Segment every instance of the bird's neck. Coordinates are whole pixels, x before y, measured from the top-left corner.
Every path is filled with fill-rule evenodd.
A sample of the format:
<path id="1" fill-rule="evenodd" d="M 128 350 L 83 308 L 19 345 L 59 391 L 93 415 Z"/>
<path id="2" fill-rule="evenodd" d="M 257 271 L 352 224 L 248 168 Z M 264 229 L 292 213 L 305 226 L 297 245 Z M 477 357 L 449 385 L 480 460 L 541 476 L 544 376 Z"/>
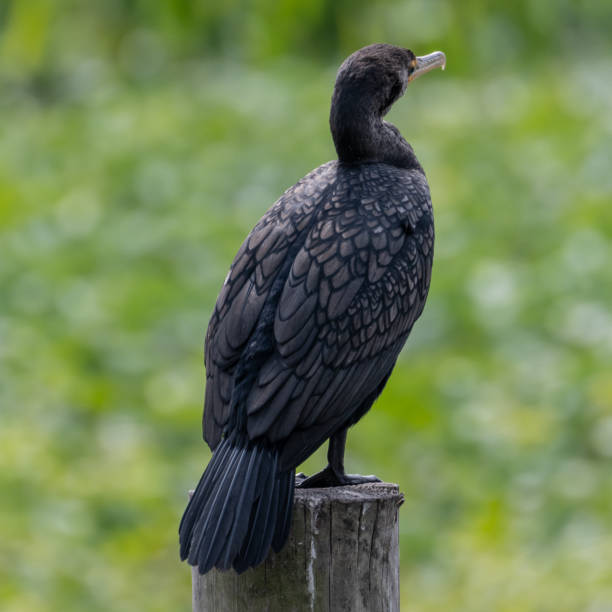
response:
<path id="1" fill-rule="evenodd" d="M 351 164 L 371 162 L 380 162 L 404 168 L 421 168 L 412 148 L 395 126 L 383 120 L 379 113 L 365 108 L 357 110 L 354 106 L 345 110 L 340 103 L 332 107 L 330 118 L 330 126 L 339 161 Z"/>

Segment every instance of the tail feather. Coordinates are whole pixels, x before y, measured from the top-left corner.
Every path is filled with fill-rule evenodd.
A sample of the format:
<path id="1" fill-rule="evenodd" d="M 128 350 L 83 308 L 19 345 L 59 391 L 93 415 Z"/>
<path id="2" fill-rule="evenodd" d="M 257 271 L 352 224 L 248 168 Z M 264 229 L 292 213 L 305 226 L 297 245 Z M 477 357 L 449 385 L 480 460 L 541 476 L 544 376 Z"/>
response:
<path id="1" fill-rule="evenodd" d="M 274 551 L 278 553 L 284 545 L 288 537 L 291 525 L 295 480 L 294 474 L 290 472 L 288 477 L 280 478 L 279 509 L 281 513 L 277 521 L 274 536 L 272 542 L 272 547 Z"/>
<path id="2" fill-rule="evenodd" d="M 292 472 L 277 473 L 278 450 L 233 434 L 222 441 L 215 451 L 184 513 L 179 529 L 181 559 L 198 566 L 200 573 L 205 573 L 213 567 L 227 569 L 233 566 L 238 573 L 259 564 L 267 557 L 271 546 L 278 552 L 286 540 L 291 522 L 294 477 Z"/>
<path id="3" fill-rule="evenodd" d="M 225 464 L 227 457 L 231 450 L 230 444 L 220 446 L 214 462 L 212 460 L 203 474 L 192 496 L 180 522 L 179 531 L 181 535 L 180 540 L 180 556 L 182 561 L 186 560 L 190 552 L 191 538 L 184 537 L 184 534 L 191 534 L 199 515 L 202 505 L 206 503 L 206 494 L 217 482 L 221 471 L 221 467 Z"/>
<path id="4" fill-rule="evenodd" d="M 269 513 L 265 520 L 265 524 L 263 531 L 264 536 L 262 540 L 262 543 L 259 548 L 259 555 L 256 556 L 255 563 L 258 564 L 264 561 L 270 549 L 276 528 L 279 511 L 279 486 L 280 480 L 275 478 L 271 502 L 269 506 Z"/>
<path id="5" fill-rule="evenodd" d="M 291 524 L 294 488 L 294 474 L 290 472 L 283 472 L 278 474 L 272 491 L 269 495 L 264 493 L 253 511 L 251 521 L 253 529 L 249 538 L 234 563 L 234 569 L 239 572 L 243 571 L 249 567 L 255 566 L 262 562 L 267 555 L 271 544 L 274 552 L 280 552 L 287 539 Z"/>
<path id="6" fill-rule="evenodd" d="M 223 501 L 229 482 L 234 474 L 242 455 L 240 448 L 233 448 L 226 459 L 226 463 L 219 476 L 219 480 L 207 487 L 208 492 L 203 491 L 202 510 L 197 510 L 198 514 L 191 539 L 191 549 L 187 561 L 192 565 L 202 566 L 201 562 L 206 554 L 208 543 L 209 547 L 214 544 L 208 536 L 210 530 L 215 528 L 216 522 L 225 518 L 224 516 L 219 514 L 219 509 L 214 506 Z"/>
<path id="7" fill-rule="evenodd" d="M 244 471 L 248 456 L 244 449 L 239 449 L 236 453 L 236 461 L 232 463 L 220 482 L 212 502 L 208 509 L 208 516 L 202 527 L 196 530 L 194 535 L 199 539 L 199 545 L 196 552 L 197 564 L 203 572 L 210 570 L 216 563 L 221 569 L 228 569 L 217 561 L 223 547 L 227 544 L 228 531 L 232 528 L 236 512 L 240 512 L 240 508 L 236 507 L 236 497 L 240 486 L 245 486 Z"/>
<path id="8" fill-rule="evenodd" d="M 236 557 L 248 532 L 249 526 L 248 520 L 236 521 L 228 540 L 222 560 L 222 565 L 229 568 L 232 564 L 233 559 Z M 243 489 L 237 504 L 237 508 L 246 508 L 248 503 L 254 498 L 257 477 L 262 459 L 262 450 L 258 448 L 256 453 L 253 453 L 251 459 L 245 478 L 247 484 Z"/>
<path id="9" fill-rule="evenodd" d="M 263 485 L 263 489 L 251 508 L 251 515 L 249 521 L 249 536 L 245 541 L 241 550 L 234 562 L 234 567 L 239 573 L 250 567 L 258 565 L 267 555 L 268 549 L 264 547 L 266 539 L 266 532 L 274 528 L 274 525 L 270 525 L 268 521 L 270 513 L 271 506 L 275 504 L 274 493 L 274 489 L 275 479 L 268 479 Z M 276 464 L 276 455 L 272 459 Z"/>
<path id="10" fill-rule="evenodd" d="M 248 528 L 248 512 L 245 501 L 253 499 L 253 492 L 256 482 L 253 472 L 254 464 L 258 464 L 261 456 L 258 448 L 254 453 L 250 453 L 248 465 L 245 471 L 236 474 L 234 482 L 238 481 L 242 486 L 237 498 L 228 495 L 220 516 L 227 514 L 228 518 L 223 529 L 218 528 L 211 537 L 211 541 L 216 543 L 216 547 L 211 547 L 208 560 L 218 559 L 217 566 L 222 569 L 229 569 L 232 565 L 232 561 L 239 551 Z M 208 562 L 203 562 L 205 568 Z M 222 525 L 221 520 L 218 527 Z"/>

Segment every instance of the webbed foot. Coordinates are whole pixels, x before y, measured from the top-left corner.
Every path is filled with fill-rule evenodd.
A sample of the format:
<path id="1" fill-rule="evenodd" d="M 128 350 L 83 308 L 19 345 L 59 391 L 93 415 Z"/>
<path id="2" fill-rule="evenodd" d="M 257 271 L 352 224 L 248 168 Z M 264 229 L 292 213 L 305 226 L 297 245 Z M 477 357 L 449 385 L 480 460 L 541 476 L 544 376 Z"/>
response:
<path id="1" fill-rule="evenodd" d="M 373 475 L 366 475 L 340 473 L 334 470 L 328 465 L 325 469 L 309 477 L 305 477 L 302 473 L 296 475 L 296 487 L 301 488 L 321 488 L 339 486 L 355 485 L 367 483 L 380 482 L 379 478 Z"/>

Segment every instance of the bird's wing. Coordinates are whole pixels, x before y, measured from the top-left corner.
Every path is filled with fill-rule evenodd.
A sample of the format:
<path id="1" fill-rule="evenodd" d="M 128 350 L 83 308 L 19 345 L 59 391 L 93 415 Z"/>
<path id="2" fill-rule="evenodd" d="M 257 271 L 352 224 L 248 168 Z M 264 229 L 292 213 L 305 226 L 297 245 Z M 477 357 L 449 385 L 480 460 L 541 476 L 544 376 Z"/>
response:
<path id="1" fill-rule="evenodd" d="M 217 446 L 229 417 L 235 370 L 249 338 L 253 333 L 274 280 L 287 260 L 289 249 L 311 221 L 322 195 L 334 180 L 336 163 L 331 162 L 316 169 L 285 192 L 260 220 L 242 244 L 233 262 L 217 300 L 207 331 L 205 344 L 206 386 L 203 425 L 204 438 L 213 449 Z"/>
<path id="2" fill-rule="evenodd" d="M 433 224 L 427 182 L 421 173 L 398 172 L 392 181 L 376 174 L 374 166 L 366 188 L 359 188 L 357 200 L 355 186 L 348 182 L 335 188 L 333 196 L 327 200 L 325 213 L 319 216 L 294 260 L 280 297 L 274 321 L 275 350 L 261 368 L 247 398 L 247 428 L 250 438 L 264 436 L 272 442 L 284 440 L 289 464 L 310 453 L 355 413 L 363 400 L 380 391 L 414 322 L 423 309 L 429 285 L 433 248 Z"/>

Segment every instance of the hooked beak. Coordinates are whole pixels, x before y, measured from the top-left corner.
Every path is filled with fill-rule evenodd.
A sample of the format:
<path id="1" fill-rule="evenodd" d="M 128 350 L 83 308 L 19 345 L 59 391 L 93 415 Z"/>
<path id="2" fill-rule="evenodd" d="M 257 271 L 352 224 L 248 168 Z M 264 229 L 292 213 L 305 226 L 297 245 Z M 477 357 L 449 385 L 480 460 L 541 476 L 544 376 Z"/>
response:
<path id="1" fill-rule="evenodd" d="M 440 66 L 444 71 L 446 63 L 446 57 L 444 53 L 440 51 L 436 51 L 424 56 L 416 57 L 416 65 L 415 69 L 409 77 L 409 81 L 412 81 L 422 75 Z"/>

